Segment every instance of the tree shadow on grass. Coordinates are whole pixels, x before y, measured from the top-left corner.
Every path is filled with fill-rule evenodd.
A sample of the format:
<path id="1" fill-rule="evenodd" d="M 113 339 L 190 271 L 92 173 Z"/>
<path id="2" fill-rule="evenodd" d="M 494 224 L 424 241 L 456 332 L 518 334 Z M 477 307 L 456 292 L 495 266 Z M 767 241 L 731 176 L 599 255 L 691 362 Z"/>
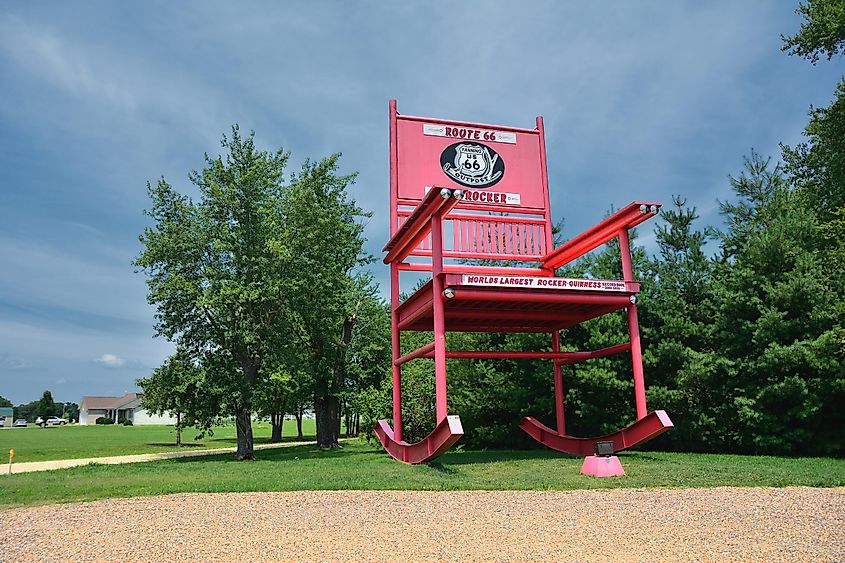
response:
<path id="1" fill-rule="evenodd" d="M 455 475 L 459 473 L 456 469 L 449 467 L 443 465 L 440 460 L 436 460 L 424 464 L 435 471 L 449 475 Z"/>
<path id="2" fill-rule="evenodd" d="M 648 452 L 630 451 L 622 454 L 630 459 L 634 459 L 646 461 L 662 461 L 664 462 L 668 459 L 656 456 Z M 620 461 L 624 461 L 624 457 L 620 457 Z"/>
<path id="3" fill-rule="evenodd" d="M 567 462 L 575 461 L 580 463 L 581 457 L 540 449 L 515 450 L 501 449 L 487 449 L 483 450 L 467 450 L 451 451 L 436 459 L 422 465 L 444 474 L 454 474 L 459 471 L 455 468 L 463 465 L 545 460 Z M 256 450 L 255 455 L 259 461 L 287 461 L 325 459 L 355 459 L 364 456 L 376 457 L 383 456 L 386 460 L 390 458 L 379 445 L 362 442 L 356 442 L 339 448 L 324 450 L 320 449 L 314 444 L 310 444 L 273 449 Z M 199 457 L 181 458 L 172 461 L 183 463 L 209 461 L 235 461 L 231 452 L 226 452 Z M 640 452 L 634 452 L 637 459 L 658 461 L 658 459 Z"/>
<path id="4" fill-rule="evenodd" d="M 255 450 L 255 455 L 258 461 L 289 461 L 319 459 L 351 458 L 357 456 L 377 454 L 382 450 L 368 447 L 356 447 L 328 449 L 320 449 L 314 444 L 305 444 L 307 445 L 294 446 L 272 449 Z M 211 454 L 204 456 L 178 458 L 172 461 L 185 463 L 189 462 L 218 461 L 236 461 L 232 452 L 223 452 L 219 454 Z"/>
<path id="5" fill-rule="evenodd" d="M 183 442 L 181 446 L 177 446 L 174 442 L 154 442 L 145 444 L 149 446 L 160 447 L 167 447 L 175 449 L 188 448 L 197 448 L 206 447 L 207 445 L 201 442 L 197 443 Z"/>
<path id="6" fill-rule="evenodd" d="M 233 447 L 237 445 L 237 437 L 206 437 L 203 441 L 212 442 L 219 444 L 229 444 Z M 297 442 L 304 441 L 316 441 L 316 435 L 310 434 L 312 435 L 305 435 L 301 438 L 294 436 L 282 436 L 281 443 Z M 255 445 L 272 443 L 269 436 L 264 436 L 260 437 L 254 437 L 254 443 Z"/>
<path id="7" fill-rule="evenodd" d="M 439 460 L 443 465 L 460 465 L 486 463 L 494 463 L 512 461 L 551 460 L 558 459 L 563 461 L 577 459 L 575 456 L 547 450 L 507 450 L 488 449 L 484 450 L 465 450 L 454 452 L 449 452 L 443 455 Z"/>
<path id="8" fill-rule="evenodd" d="M 585 456 L 568 454 L 544 448 L 534 448 L 530 449 L 491 449 L 450 451 L 437 459 L 444 464 L 451 464 L 455 465 L 485 463 L 493 463 L 509 461 L 551 460 L 570 461 L 582 461 Z M 667 460 L 658 453 L 648 451 L 628 450 L 617 453 L 624 464 L 625 458 L 647 461 L 663 462 Z"/>

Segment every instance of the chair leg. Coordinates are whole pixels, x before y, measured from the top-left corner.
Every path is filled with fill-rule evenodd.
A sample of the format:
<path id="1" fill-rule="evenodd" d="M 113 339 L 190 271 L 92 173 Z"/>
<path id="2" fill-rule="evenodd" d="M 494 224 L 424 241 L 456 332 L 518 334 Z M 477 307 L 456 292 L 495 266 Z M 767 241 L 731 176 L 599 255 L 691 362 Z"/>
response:
<path id="1" fill-rule="evenodd" d="M 438 424 L 446 418 L 448 413 L 447 396 L 446 359 L 445 319 L 444 312 L 442 277 L 433 276 L 433 307 L 434 351 L 436 398 L 436 416 Z"/>
<path id="2" fill-rule="evenodd" d="M 565 424 L 564 399 L 562 376 L 562 367 L 560 363 L 553 359 L 554 385 L 554 394 L 556 421 L 556 427 L 558 435 L 566 435 Z M 552 350 L 555 352 L 560 352 L 560 333 L 556 329 L 552 334 Z"/>
<path id="3" fill-rule="evenodd" d="M 637 310 L 636 304 L 632 304 L 627 308 L 628 323 L 631 346 L 631 352 L 633 373 L 637 420 L 643 419 L 647 414 L 647 410 L 641 347 Z"/>
<path id="4" fill-rule="evenodd" d="M 402 405 L 401 382 L 401 366 L 393 365 L 392 380 L 393 414 L 393 420 L 394 436 L 397 441 L 402 441 Z"/>
<path id="5" fill-rule="evenodd" d="M 442 216 L 435 214 L 432 218 L 431 245 L 432 249 L 432 280 L 433 302 L 433 326 L 435 347 L 434 351 L 436 396 L 436 416 L 438 425 L 446 419 L 448 411 L 447 399 L 446 354 L 445 321 L 442 270 L 443 272 L 443 263 Z"/>
<path id="6" fill-rule="evenodd" d="M 391 334 L 392 358 L 394 362 L 401 356 L 401 349 L 400 334 L 398 326 L 398 317 L 396 313 L 396 309 L 399 304 L 399 288 L 398 279 L 399 271 L 397 265 L 391 264 Z M 393 422 L 393 430 L 395 439 L 401 442 L 403 438 L 402 421 L 401 366 L 397 365 L 393 362 L 392 369 Z"/>

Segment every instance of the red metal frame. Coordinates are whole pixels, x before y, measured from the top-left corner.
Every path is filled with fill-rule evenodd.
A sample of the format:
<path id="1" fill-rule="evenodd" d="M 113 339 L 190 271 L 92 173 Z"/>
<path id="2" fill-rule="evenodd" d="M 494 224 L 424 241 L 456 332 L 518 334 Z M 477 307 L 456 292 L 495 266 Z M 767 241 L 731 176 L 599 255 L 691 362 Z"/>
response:
<path id="1" fill-rule="evenodd" d="M 656 410 L 637 420 L 627 427 L 616 432 L 604 436 L 587 438 L 569 436 L 559 430 L 553 430 L 531 417 L 525 417 L 519 426 L 533 438 L 544 445 L 554 450 L 577 455 L 593 455 L 595 443 L 601 441 L 612 441 L 614 451 L 621 451 L 651 439 L 672 428 L 673 424 L 664 410 Z"/>
<path id="2" fill-rule="evenodd" d="M 551 449 L 578 455 L 591 454 L 597 441 L 612 441 L 616 451 L 641 443 L 673 427 L 665 411 L 647 411 L 636 301 L 639 285 L 634 278 L 628 230 L 658 213 L 660 203 L 635 201 L 553 251 L 552 234 L 543 120 L 538 116 L 534 130 L 398 115 L 395 100 L 389 101 L 390 134 L 390 239 L 386 245 L 384 262 L 390 266 L 393 391 L 393 426 L 383 419 L 376 426 L 376 434 L 388 453 L 400 462 L 422 463 L 444 453 L 464 434 L 458 415 L 448 415 L 446 359 L 545 359 L 553 363 L 555 430 L 527 416 L 519 426 L 535 439 Z M 457 126 L 473 132 L 507 132 L 510 140 L 498 139 L 517 147 L 496 147 L 504 154 L 535 155 L 537 170 L 524 170 L 526 158 L 514 159 L 518 166 L 512 177 L 533 179 L 538 185 L 520 186 L 504 181 L 506 188 L 520 192 L 498 194 L 498 204 L 486 204 L 493 196 L 474 196 L 472 203 L 463 199 L 468 189 L 453 183 L 445 173 L 436 178 L 429 164 L 417 167 L 423 177 L 418 185 L 404 188 L 406 197 L 400 197 L 399 121 L 412 142 L 428 155 L 454 139 L 428 139 L 406 124 L 413 121 L 423 134 L 444 137 L 445 126 Z M 562 365 L 624 352 L 631 352 L 636 420 L 630 427 L 606 436 L 587 438 L 566 435 Z M 433 432 L 414 445 L 402 440 L 401 365 L 416 359 L 434 359 L 436 426 Z M 626 310 L 630 341 L 594 351 L 561 351 L 560 330 L 608 313 Z M 541 332 L 551 334 L 551 351 L 459 351 L 447 349 L 446 333 L 450 331 Z M 614 239 L 619 238 L 624 280 L 584 280 L 550 279 L 558 268 Z M 399 271 L 431 272 L 433 278 L 402 303 L 399 298 Z M 401 330 L 431 331 L 434 341 L 401 356 Z M 481 258 L 504 261 L 535 262 L 537 267 L 481 266 L 443 262 L 447 260 Z M 452 227 L 451 248 L 445 243 L 444 228 Z M 439 132 L 430 133 L 425 127 L 444 126 Z M 500 206 L 506 195 L 508 208 Z"/>

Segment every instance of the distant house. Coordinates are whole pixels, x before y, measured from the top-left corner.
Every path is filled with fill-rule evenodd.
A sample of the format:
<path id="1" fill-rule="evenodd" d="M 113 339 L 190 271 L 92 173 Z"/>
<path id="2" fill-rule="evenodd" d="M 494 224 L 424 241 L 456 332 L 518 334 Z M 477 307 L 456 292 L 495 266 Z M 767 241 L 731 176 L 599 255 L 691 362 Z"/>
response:
<path id="1" fill-rule="evenodd" d="M 4 426 L 11 427 L 13 422 L 14 414 L 13 407 L 0 407 L 0 426 Z"/>
<path id="2" fill-rule="evenodd" d="M 79 409 L 79 424 L 86 425 L 94 425 L 97 418 L 106 417 L 116 422 L 123 419 L 131 420 L 134 425 L 164 425 L 177 423 L 175 417 L 154 415 L 141 406 L 142 393 L 128 393 L 122 397 L 88 396 L 82 397 Z"/>

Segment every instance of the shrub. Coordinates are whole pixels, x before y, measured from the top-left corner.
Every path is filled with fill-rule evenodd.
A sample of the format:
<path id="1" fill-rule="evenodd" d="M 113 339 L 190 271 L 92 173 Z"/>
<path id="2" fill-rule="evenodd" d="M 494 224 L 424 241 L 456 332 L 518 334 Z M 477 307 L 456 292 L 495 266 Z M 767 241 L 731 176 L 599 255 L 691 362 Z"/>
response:
<path id="1" fill-rule="evenodd" d="M 95 422 L 98 425 L 110 425 L 114 423 L 114 422 L 111 418 L 107 417 L 98 417 Z"/>
<path id="2" fill-rule="evenodd" d="M 120 423 L 124 426 L 133 426 L 133 421 L 129 419 L 124 419 L 122 423 Z"/>

